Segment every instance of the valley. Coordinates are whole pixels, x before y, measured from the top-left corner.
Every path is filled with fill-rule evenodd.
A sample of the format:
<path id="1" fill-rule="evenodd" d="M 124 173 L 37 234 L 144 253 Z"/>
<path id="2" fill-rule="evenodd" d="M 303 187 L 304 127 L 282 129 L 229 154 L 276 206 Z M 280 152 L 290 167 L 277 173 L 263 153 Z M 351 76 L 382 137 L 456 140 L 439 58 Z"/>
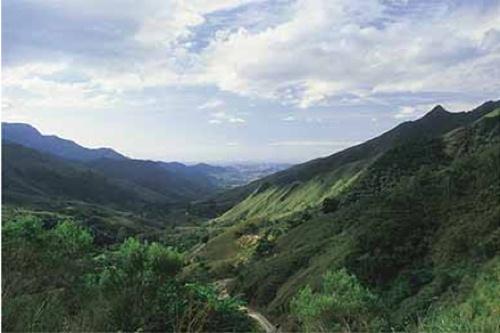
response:
<path id="1" fill-rule="evenodd" d="M 10 331 L 26 330 L 221 331 L 272 331 L 277 325 L 281 331 L 323 331 L 356 332 L 360 331 L 463 332 L 494 331 L 500 329 L 498 300 L 500 276 L 500 101 L 489 101 L 468 112 L 451 113 L 438 105 L 418 120 L 403 123 L 376 138 L 334 154 L 298 165 L 266 164 L 216 166 L 131 159 L 111 149 L 88 149 L 66 139 L 43 135 L 30 125 L 2 123 L 2 209 L 4 289 L 3 328 Z M 216 282 L 225 281 L 222 293 Z"/>

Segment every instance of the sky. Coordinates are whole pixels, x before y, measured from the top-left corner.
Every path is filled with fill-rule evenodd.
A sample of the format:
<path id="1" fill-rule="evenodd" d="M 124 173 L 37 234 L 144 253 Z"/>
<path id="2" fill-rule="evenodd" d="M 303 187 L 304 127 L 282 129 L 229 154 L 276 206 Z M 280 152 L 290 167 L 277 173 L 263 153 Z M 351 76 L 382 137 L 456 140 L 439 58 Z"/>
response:
<path id="1" fill-rule="evenodd" d="M 197 162 L 240 161 L 299 162 L 330 154 L 378 135 L 401 122 L 418 118 L 438 103 L 451 111 L 469 110 L 485 101 L 500 98 L 500 0 L 273 0 L 2 0 L 2 121 L 30 123 L 46 134 L 56 134 L 89 147 L 111 147 L 131 157 L 171 161 Z"/>

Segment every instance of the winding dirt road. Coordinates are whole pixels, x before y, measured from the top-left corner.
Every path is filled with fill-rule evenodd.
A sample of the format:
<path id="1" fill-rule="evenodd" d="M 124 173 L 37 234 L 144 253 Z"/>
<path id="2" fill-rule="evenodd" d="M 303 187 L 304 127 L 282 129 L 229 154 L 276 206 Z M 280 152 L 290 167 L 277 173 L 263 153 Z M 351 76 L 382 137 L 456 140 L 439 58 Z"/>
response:
<path id="1" fill-rule="evenodd" d="M 249 317 L 256 321 L 263 330 L 267 333 L 276 333 L 280 331 L 265 317 L 265 316 L 258 312 L 252 309 L 248 308 L 245 307 L 244 309 L 247 313 Z"/>

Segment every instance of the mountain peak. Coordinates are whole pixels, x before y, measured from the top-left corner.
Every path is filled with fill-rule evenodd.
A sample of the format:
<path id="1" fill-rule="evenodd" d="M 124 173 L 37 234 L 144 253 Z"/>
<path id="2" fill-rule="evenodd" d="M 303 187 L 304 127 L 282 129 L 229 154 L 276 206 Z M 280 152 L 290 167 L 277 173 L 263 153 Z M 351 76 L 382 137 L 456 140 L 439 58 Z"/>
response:
<path id="1" fill-rule="evenodd" d="M 2 130 L 5 131 L 15 131 L 21 133 L 27 133 L 36 135 L 40 135 L 40 133 L 36 128 L 29 124 L 23 123 L 18 123 L 2 122 Z"/>
<path id="2" fill-rule="evenodd" d="M 429 113 L 450 113 L 441 105 L 439 104 L 435 106 Z"/>
<path id="3" fill-rule="evenodd" d="M 426 119 L 430 119 L 441 118 L 449 115 L 450 113 L 444 107 L 440 105 L 437 105 L 422 118 Z"/>

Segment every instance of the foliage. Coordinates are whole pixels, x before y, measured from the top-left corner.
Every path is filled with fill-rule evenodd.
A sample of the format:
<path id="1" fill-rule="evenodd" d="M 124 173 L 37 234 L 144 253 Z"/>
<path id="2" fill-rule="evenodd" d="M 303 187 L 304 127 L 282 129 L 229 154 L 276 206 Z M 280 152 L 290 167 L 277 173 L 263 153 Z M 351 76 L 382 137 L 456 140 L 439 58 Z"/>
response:
<path id="1" fill-rule="evenodd" d="M 197 283 L 186 283 L 176 278 L 184 263 L 183 256 L 174 250 L 157 242 L 149 243 L 130 238 L 108 249 L 97 248 L 93 243 L 93 238 L 89 232 L 72 221 L 64 220 L 49 226 L 43 224 L 40 219 L 27 215 L 19 215 L 15 218 L 4 221 L 2 249 L 3 268 L 2 291 L 3 301 L 2 328 L 6 331 L 221 331 L 247 331 L 251 329 L 251 322 L 240 309 L 242 303 L 234 298 L 221 298 L 214 287 Z"/>
<path id="2" fill-rule="evenodd" d="M 428 313 L 418 325 L 416 330 L 420 331 L 439 332 L 498 332 L 500 329 L 500 309 L 497 296 L 500 295 L 500 261 L 498 257 L 485 264 L 483 268 L 475 272 L 469 272 L 462 282 L 460 287 L 464 290 L 464 296 L 460 297 L 453 295 L 449 295 L 440 303 L 430 308 Z"/>
<path id="3" fill-rule="evenodd" d="M 323 213 L 330 213 L 334 212 L 339 208 L 340 202 L 335 198 L 326 198 L 323 200 L 322 209 Z"/>
<path id="4" fill-rule="evenodd" d="M 309 285 L 299 291 L 297 295 L 291 302 L 291 311 L 299 320 L 302 324 L 305 331 L 312 332 L 357 331 L 366 331 L 371 323 L 369 322 L 374 318 L 374 314 L 376 303 L 376 296 L 367 289 L 362 286 L 355 276 L 351 275 L 344 269 L 334 271 L 329 271 L 324 274 L 321 290 L 314 293 Z"/>

